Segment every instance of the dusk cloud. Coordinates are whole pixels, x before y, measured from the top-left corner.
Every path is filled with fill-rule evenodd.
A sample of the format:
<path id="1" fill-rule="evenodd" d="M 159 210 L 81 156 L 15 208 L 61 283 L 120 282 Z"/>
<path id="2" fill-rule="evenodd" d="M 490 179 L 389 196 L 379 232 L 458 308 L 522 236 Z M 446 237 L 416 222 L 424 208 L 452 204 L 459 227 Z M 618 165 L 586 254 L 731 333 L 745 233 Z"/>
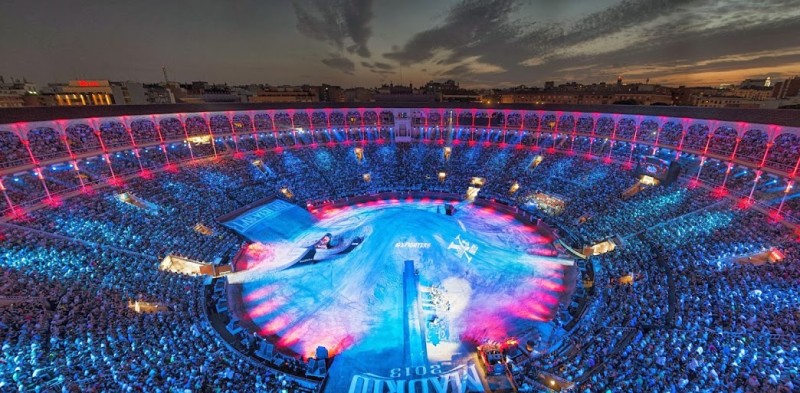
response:
<path id="1" fill-rule="evenodd" d="M 327 58 L 321 60 L 322 63 L 329 67 L 337 70 L 349 75 L 353 75 L 355 72 L 355 63 L 347 58 L 333 54 L 332 54 Z"/>
<path id="2" fill-rule="evenodd" d="M 294 0 L 293 5 L 297 21 L 296 26 L 299 31 L 308 37 L 328 43 L 339 49 L 345 49 L 350 53 L 363 57 L 370 57 L 370 52 L 367 43 L 372 33 L 371 22 L 373 18 L 373 0 Z"/>
<path id="3" fill-rule="evenodd" d="M 0 15 L 16 15 L 0 24 L 0 45 L 0 52 L 6 54 L 0 68 L 0 75 L 35 81 L 39 86 L 78 78 L 120 80 L 161 81 L 163 65 L 176 80 L 205 80 L 210 82 L 295 84 L 322 83 L 372 86 L 390 80 L 423 82 L 452 79 L 466 87 L 539 86 L 546 80 L 587 82 L 614 81 L 619 74 L 627 81 L 693 85 L 738 82 L 745 78 L 771 77 L 777 81 L 800 73 L 800 42 L 796 38 L 800 29 L 800 0 L 603 0 L 581 1 L 530 0 L 410 0 L 377 2 L 373 0 L 304 0 L 247 2 L 191 1 L 191 8 L 181 1 L 104 2 L 102 8 L 85 1 L 9 0 L 0 2 Z M 182 14 L 179 24 L 169 15 Z"/>
<path id="4" fill-rule="evenodd" d="M 461 0 L 451 8 L 442 22 L 426 30 L 419 32 L 383 56 L 406 66 L 426 66 L 438 76 L 489 84 L 513 84 L 526 83 L 526 77 L 543 75 L 548 79 L 569 78 L 585 80 L 591 77 L 606 79 L 615 74 L 625 74 L 632 77 L 668 77 L 693 70 L 713 69 L 724 64 L 732 67 L 748 65 L 739 57 L 765 50 L 778 51 L 796 46 L 794 35 L 786 33 L 800 28 L 800 0 L 776 0 L 767 4 L 736 0 L 709 1 L 703 0 L 626 0 L 613 4 L 602 10 L 584 15 L 573 21 L 555 20 L 545 23 L 530 23 L 520 12 L 525 4 L 514 0 Z M 565 70 L 585 66 L 581 73 Z M 759 62 L 750 55 L 748 63 Z M 659 74 L 644 73 L 649 69 Z"/>

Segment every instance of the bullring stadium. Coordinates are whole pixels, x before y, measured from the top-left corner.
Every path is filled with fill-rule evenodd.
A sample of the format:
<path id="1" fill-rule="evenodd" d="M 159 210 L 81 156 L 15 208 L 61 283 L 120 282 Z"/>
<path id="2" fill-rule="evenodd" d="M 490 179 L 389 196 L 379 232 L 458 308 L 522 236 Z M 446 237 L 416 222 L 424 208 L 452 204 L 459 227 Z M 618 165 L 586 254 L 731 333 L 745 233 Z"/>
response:
<path id="1" fill-rule="evenodd" d="M 686 107 L 480 105 L 376 106 L 218 104 L 0 109 L 0 262 L 2 269 L 0 324 L 0 391 L 469 392 L 594 391 L 668 391 L 668 386 L 703 386 L 719 391 L 800 385 L 798 339 L 800 261 L 800 195 L 794 187 L 800 165 L 800 120 L 792 111 L 690 108 Z"/>

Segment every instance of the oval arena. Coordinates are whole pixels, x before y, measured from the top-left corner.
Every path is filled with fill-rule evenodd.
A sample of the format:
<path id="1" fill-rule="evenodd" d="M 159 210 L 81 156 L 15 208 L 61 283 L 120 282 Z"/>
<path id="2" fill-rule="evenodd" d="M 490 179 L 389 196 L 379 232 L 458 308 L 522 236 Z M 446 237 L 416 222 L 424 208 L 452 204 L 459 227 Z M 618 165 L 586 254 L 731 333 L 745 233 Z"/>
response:
<path id="1" fill-rule="evenodd" d="M 800 119 L 785 110 L 718 110 L 680 107 L 566 106 L 401 105 L 390 107 L 229 105 L 0 109 L 0 261 L 2 281 L 0 388 L 12 391 L 150 391 L 387 392 L 620 391 L 666 391 L 672 386 L 728 391 L 798 386 L 798 337 L 800 261 L 800 195 L 794 187 L 800 165 Z"/>

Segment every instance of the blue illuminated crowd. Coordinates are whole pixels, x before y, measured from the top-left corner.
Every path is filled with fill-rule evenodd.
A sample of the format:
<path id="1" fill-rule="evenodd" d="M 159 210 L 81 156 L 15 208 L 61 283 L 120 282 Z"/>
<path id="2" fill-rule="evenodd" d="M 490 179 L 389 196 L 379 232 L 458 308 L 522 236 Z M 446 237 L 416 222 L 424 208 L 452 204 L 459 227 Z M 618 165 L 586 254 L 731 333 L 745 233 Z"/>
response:
<path id="1" fill-rule="evenodd" d="M 699 171 L 701 180 L 719 185 L 727 168 L 707 164 L 702 167 L 690 157 L 685 157 L 686 177 L 674 185 L 649 187 L 626 199 L 620 196 L 637 182 L 628 166 L 589 159 L 580 154 L 545 153 L 546 147 L 572 143 L 564 139 L 547 141 L 539 152 L 482 143 L 500 139 L 498 131 L 481 133 L 476 144 L 454 143 L 448 153 L 436 142 L 403 144 L 385 141 L 380 131 L 315 135 L 298 133 L 204 143 L 167 145 L 134 155 L 124 153 L 81 166 L 87 181 L 108 176 L 110 166 L 121 179 L 114 187 L 101 188 L 31 212 L 0 228 L 0 296 L 25 296 L 29 301 L 0 308 L 0 391 L 179 391 L 266 392 L 293 391 L 291 378 L 227 348 L 202 315 L 200 279 L 158 271 L 158 261 L 169 253 L 203 261 L 225 264 L 239 249 L 243 240 L 216 222 L 216 218 L 267 196 L 293 194 L 292 202 L 309 208 L 329 200 L 384 191 L 423 190 L 463 194 L 474 177 L 486 179 L 479 196 L 514 205 L 571 231 L 578 243 L 589 244 L 619 235 L 625 246 L 612 253 L 592 258 L 595 291 L 589 309 L 566 338 L 552 353 L 531 361 L 520 381 L 522 386 L 542 370 L 578 383 L 579 391 L 740 392 L 791 392 L 800 389 L 798 335 L 800 271 L 800 247 L 794 231 L 705 188 L 688 184 Z M 559 216 L 548 216 L 531 205 L 531 195 L 539 192 L 563 198 L 567 207 Z M 783 262 L 759 265 L 733 261 L 738 256 L 762 252 L 774 247 L 786 254 Z M 47 168 L 48 182 L 57 190 L 70 190 L 79 185 L 68 168 Z M 158 133 L 204 134 L 206 127 L 199 119 L 182 126 L 161 122 Z M 736 168 L 727 184 L 731 190 L 748 192 L 755 175 Z M 39 180 L 30 176 L 6 186 L 14 198 L 41 188 Z M 166 304 L 168 311 L 140 314 L 128 307 L 131 300 Z M 785 182 L 758 184 L 759 198 L 782 194 Z M 272 143 L 281 150 L 214 158 L 214 151 L 260 150 Z M 628 158 L 630 147 L 603 147 L 613 158 Z M 160 172 L 156 168 L 193 157 L 205 159 Z M 155 129 L 142 123 L 135 134 L 156 140 Z M 700 131 L 687 133 L 687 143 L 702 144 Z M 251 127 L 211 119 L 211 127 Z M 0 135 L 0 153 L 8 157 L 8 144 Z M 137 203 L 124 202 L 118 195 L 127 191 Z M 142 167 L 154 169 L 149 178 L 137 175 Z M 530 136 L 516 134 L 504 136 L 518 142 Z M 198 223 L 212 230 L 208 235 L 194 229 Z M 778 160 L 797 146 L 783 146 Z M 86 143 L 92 138 L 75 131 Z M 327 145 L 346 139 L 354 143 Z M 787 208 L 800 210 L 794 201 Z"/>
<path id="2" fill-rule="evenodd" d="M 0 308 L 0 331 L 3 337 L 0 364 L 0 391 L 61 391 L 65 392 L 112 391 L 128 392 L 157 391 L 276 391 L 287 383 L 280 373 L 256 366 L 246 359 L 235 357 L 215 334 L 201 315 L 198 297 L 192 295 L 199 283 L 196 278 L 160 272 L 155 259 L 41 235 L 27 230 L 5 229 L 2 243 L 3 277 L 0 295 L 23 295 L 36 301 Z M 132 301 L 157 302 L 168 306 L 166 312 L 138 314 L 128 304 Z"/>
<path id="3" fill-rule="evenodd" d="M 587 391 L 692 391 L 791 392 L 798 388 L 800 350 L 798 346 L 798 300 L 794 290 L 800 282 L 800 269 L 797 264 L 800 253 L 796 234 L 779 225 L 769 224 L 762 215 L 751 211 L 741 212 L 725 201 L 699 213 L 685 216 L 626 240 L 625 249 L 596 258 L 597 284 L 602 291 L 598 308 L 571 337 L 572 342 L 561 350 L 540 360 L 537 366 L 582 382 Z M 780 248 L 786 255 L 782 262 L 759 265 L 734 261 L 735 257 L 767 251 L 772 247 Z M 619 278 L 631 275 L 637 277 L 632 284 L 619 282 Z"/>

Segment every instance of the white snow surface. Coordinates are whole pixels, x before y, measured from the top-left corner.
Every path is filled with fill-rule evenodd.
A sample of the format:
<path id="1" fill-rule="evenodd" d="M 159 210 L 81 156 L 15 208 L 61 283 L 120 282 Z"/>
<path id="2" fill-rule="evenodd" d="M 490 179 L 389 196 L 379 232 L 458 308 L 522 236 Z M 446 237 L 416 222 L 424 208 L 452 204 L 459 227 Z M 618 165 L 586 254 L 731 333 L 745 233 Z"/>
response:
<path id="1" fill-rule="evenodd" d="M 568 303 L 576 282 L 576 268 L 552 262 L 552 247 L 534 228 L 490 209 L 465 204 L 454 216 L 445 216 L 443 207 L 433 202 L 381 201 L 326 211 L 316 225 L 287 242 L 262 245 L 261 260 L 248 262 L 249 269 L 227 276 L 231 284 L 240 285 L 241 297 L 232 300 L 240 303 L 243 318 L 263 335 L 273 338 L 278 346 L 303 356 L 312 356 L 317 346 L 326 346 L 335 358 L 327 391 L 334 387 L 346 390 L 353 373 L 387 374 L 391 368 L 403 367 L 404 339 L 403 262 L 412 259 L 418 272 L 421 290 L 431 285 L 442 288 L 451 308 L 446 313 L 454 340 L 436 345 L 428 344 L 428 357 L 432 364 L 466 357 L 475 344 L 487 341 L 502 341 L 512 337 L 529 337 L 531 333 L 546 339 L 553 329 L 551 321 L 559 305 Z M 364 236 L 363 243 L 348 254 L 314 264 L 286 268 L 325 233 L 346 237 Z"/>

